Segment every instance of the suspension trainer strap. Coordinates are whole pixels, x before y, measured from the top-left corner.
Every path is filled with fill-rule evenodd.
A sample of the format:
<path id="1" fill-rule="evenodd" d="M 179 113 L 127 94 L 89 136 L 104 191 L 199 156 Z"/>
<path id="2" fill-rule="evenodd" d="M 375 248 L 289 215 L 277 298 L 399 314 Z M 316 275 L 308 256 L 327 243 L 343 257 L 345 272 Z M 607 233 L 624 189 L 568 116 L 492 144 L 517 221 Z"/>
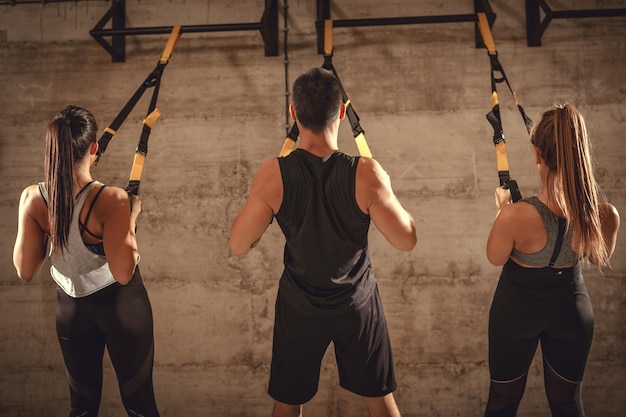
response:
<path id="1" fill-rule="evenodd" d="M 280 152 L 278 156 L 281 157 L 286 156 L 292 152 L 294 148 L 299 135 L 299 130 L 296 123 L 294 122 L 291 127 L 284 142 Z"/>
<path id="2" fill-rule="evenodd" d="M 346 108 L 346 114 L 350 123 L 354 138 L 360 155 L 363 156 L 372 157 L 371 151 L 366 141 L 363 129 L 360 124 L 360 119 L 353 106 L 344 88 L 332 62 L 333 52 L 333 41 L 332 36 L 333 24 L 331 19 L 325 20 L 324 41 L 324 61 L 322 68 L 326 69 L 332 72 L 338 80 L 341 91 L 344 104 Z M 299 133 L 296 123 L 293 123 L 281 150 L 278 156 L 285 156 L 289 154 L 295 146 Z"/>
<path id="3" fill-rule="evenodd" d="M 160 111 L 156 107 L 162 74 L 180 37 L 180 31 L 181 25 L 173 27 L 172 31 L 157 65 L 135 92 L 110 125 L 105 130 L 98 142 L 99 147 L 96 162 L 97 163 L 107 148 L 108 144 L 131 112 L 147 89 L 153 88 L 153 91 L 146 117 L 143 122 L 142 131 L 137 147 L 130 176 L 128 185 L 126 189 L 130 194 L 139 194 L 139 185 L 145 159 L 148 149 L 148 141 L 152 126 L 161 115 Z"/>
<path id="4" fill-rule="evenodd" d="M 333 39 L 332 35 L 333 27 L 333 23 L 331 19 L 325 20 L 324 43 L 324 63 L 321 67 L 332 72 L 338 79 L 346 109 L 346 114 L 350 123 L 353 135 L 360 155 L 362 156 L 373 157 L 365 138 L 364 131 L 360 125 L 360 119 L 353 106 L 350 99 L 345 90 L 334 66 L 332 62 L 333 54 Z"/>
<path id="5" fill-rule="evenodd" d="M 522 117 L 528 133 L 530 133 L 532 126 L 532 121 L 526 114 L 523 108 L 520 104 L 516 93 L 512 88 L 500 62 L 486 14 L 481 12 L 477 14 L 477 23 L 484 43 L 487 49 L 491 67 L 491 103 L 492 109 L 486 116 L 494 131 L 493 140 L 496 150 L 496 157 L 499 180 L 502 187 L 510 189 L 513 202 L 519 201 L 522 197 L 518 187 L 517 182 L 510 177 L 505 138 L 502 126 L 497 88 L 497 84 L 505 82 L 514 98 L 515 102 Z"/>

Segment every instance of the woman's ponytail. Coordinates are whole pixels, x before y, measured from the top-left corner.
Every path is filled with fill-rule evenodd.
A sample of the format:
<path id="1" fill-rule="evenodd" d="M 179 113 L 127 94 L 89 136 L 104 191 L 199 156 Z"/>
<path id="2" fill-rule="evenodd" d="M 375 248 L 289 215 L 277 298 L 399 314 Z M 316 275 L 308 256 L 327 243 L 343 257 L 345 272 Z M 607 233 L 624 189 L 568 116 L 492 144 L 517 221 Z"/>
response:
<path id="1" fill-rule="evenodd" d="M 54 248 L 63 251 L 67 244 L 71 222 L 74 210 L 75 175 L 75 166 L 86 154 L 90 146 L 96 139 L 97 126 L 93 115 L 86 110 L 75 106 L 68 106 L 49 123 L 46 132 L 46 147 L 44 161 L 44 182 L 48 195 L 48 216 L 51 242 Z"/>

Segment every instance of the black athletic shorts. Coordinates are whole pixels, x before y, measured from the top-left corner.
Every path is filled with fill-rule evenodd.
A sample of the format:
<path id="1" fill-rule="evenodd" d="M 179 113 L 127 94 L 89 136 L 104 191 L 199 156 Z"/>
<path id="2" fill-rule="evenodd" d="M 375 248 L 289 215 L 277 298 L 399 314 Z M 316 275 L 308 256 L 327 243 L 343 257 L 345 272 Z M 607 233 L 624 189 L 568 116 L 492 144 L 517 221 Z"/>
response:
<path id="1" fill-rule="evenodd" d="M 321 362 L 331 340 L 334 345 L 340 383 L 342 387 L 358 395 L 369 397 L 381 397 L 393 392 L 397 387 L 395 379 L 390 341 L 379 293 L 376 289 L 368 301 L 359 310 L 338 316 L 315 316 L 303 314 L 294 309 L 279 293 L 276 302 L 272 359 L 268 394 L 275 400 L 288 404 L 297 405 L 306 403 L 316 394 L 319 382 Z"/>

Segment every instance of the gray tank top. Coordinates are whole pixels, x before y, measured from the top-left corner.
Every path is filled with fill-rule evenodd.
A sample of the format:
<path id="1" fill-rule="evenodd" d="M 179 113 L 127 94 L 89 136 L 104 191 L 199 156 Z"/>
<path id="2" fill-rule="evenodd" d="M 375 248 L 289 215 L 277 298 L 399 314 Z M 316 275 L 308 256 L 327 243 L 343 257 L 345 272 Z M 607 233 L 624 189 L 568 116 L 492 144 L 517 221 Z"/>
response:
<path id="1" fill-rule="evenodd" d="M 566 230 L 566 226 L 565 219 L 560 219 L 542 202 L 537 197 L 533 196 L 520 200 L 532 205 L 537 209 L 543 221 L 547 236 L 547 242 L 545 247 L 539 251 L 531 254 L 524 253 L 514 249 L 511 254 L 514 258 L 527 265 L 540 267 L 551 266 L 560 267 L 575 264 L 579 259 L 579 255 L 571 249 L 572 229 Z"/>
<path id="2" fill-rule="evenodd" d="M 79 217 L 90 190 L 98 183 L 94 181 L 83 189 L 76 198 L 74 211 L 70 226 L 67 244 L 67 248 L 62 253 L 51 247 L 50 252 L 50 257 L 52 265 L 50 271 L 52 277 L 60 288 L 68 295 L 75 298 L 87 296 L 116 282 L 111 273 L 105 256 L 96 254 L 89 250 L 83 241 L 79 225 Z M 40 191 L 47 204 L 47 192 L 44 187 L 40 185 Z"/>

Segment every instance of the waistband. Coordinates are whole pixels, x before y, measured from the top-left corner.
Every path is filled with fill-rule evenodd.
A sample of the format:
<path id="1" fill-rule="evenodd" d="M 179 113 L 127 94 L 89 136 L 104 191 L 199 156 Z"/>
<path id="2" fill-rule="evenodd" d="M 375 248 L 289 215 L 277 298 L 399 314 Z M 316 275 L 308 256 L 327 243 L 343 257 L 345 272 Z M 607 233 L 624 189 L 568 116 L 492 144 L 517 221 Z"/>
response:
<path id="1" fill-rule="evenodd" d="M 509 259 L 503 268 L 502 274 L 507 280 L 518 284 L 536 287 L 550 287 L 575 283 L 579 281 L 582 277 L 582 271 L 579 263 L 570 267 L 564 268 L 554 268 L 550 267 L 534 268 L 524 267 Z"/>

